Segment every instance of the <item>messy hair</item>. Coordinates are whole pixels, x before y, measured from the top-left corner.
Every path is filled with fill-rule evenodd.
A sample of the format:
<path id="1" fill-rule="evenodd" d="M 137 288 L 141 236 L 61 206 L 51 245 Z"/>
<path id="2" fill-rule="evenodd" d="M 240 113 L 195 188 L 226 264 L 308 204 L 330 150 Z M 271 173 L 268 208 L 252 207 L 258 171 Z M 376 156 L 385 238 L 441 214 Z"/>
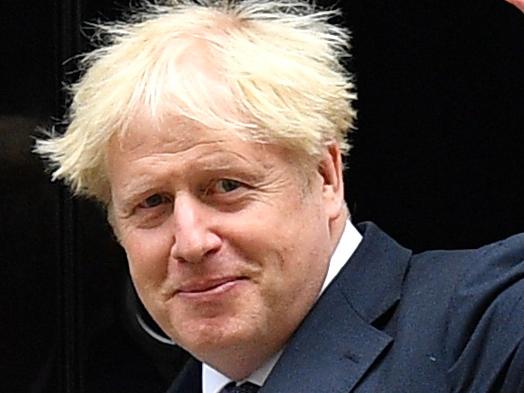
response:
<path id="1" fill-rule="evenodd" d="M 243 140 L 278 144 L 309 157 L 318 157 L 327 143 L 338 142 L 343 153 L 348 153 L 347 133 L 352 128 L 355 115 L 351 103 L 355 96 L 351 77 L 342 65 L 348 54 L 349 32 L 330 21 L 339 14 L 337 10 L 321 10 L 302 0 L 195 0 L 175 0 L 160 4 L 145 3 L 123 22 L 116 22 L 96 26 L 96 36 L 101 44 L 97 49 L 83 56 L 80 63 L 84 73 L 78 82 L 70 86 L 71 104 L 64 120 L 68 126 L 64 135 L 52 130 L 47 138 L 37 141 L 35 150 L 47 159 L 53 171 L 53 180 L 62 179 L 77 194 L 93 197 L 105 203 L 109 202 L 110 190 L 105 171 L 105 153 L 107 144 L 112 137 L 123 137 L 137 113 L 145 114 L 153 122 L 159 122 L 169 116 L 181 116 L 209 129 L 233 133 Z M 198 66 L 201 62 L 211 66 L 213 76 Z M 218 86 L 210 86 L 210 81 Z"/>

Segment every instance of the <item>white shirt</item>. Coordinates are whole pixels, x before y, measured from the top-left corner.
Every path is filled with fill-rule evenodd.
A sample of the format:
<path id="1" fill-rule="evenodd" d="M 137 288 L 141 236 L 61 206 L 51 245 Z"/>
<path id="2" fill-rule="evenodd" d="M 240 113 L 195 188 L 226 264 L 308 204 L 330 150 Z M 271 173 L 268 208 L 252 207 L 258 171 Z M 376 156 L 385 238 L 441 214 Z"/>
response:
<path id="1" fill-rule="evenodd" d="M 349 220 L 347 220 L 343 233 L 330 259 L 328 270 L 322 287 L 319 296 L 323 293 L 352 255 L 363 238 Z M 224 386 L 231 382 L 231 379 L 204 363 L 202 369 L 202 381 L 203 393 L 219 393 Z M 244 380 L 239 382 L 239 384 L 248 381 L 262 387 L 267 378 L 283 352 L 283 348 L 271 357 L 268 361 Z"/>

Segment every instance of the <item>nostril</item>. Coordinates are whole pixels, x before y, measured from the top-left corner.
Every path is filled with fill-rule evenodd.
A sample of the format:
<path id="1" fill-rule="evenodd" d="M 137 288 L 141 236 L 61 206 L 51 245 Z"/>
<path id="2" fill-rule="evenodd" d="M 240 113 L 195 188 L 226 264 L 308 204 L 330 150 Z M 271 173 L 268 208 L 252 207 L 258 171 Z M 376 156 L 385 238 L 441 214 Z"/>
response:
<path id="1" fill-rule="evenodd" d="M 220 250 L 222 243 L 221 238 L 216 234 L 209 232 L 202 232 L 198 233 L 194 232 L 187 236 L 177 236 L 173 243 L 171 250 L 171 257 L 177 260 L 192 263 L 198 263 L 207 258 L 215 254 Z"/>

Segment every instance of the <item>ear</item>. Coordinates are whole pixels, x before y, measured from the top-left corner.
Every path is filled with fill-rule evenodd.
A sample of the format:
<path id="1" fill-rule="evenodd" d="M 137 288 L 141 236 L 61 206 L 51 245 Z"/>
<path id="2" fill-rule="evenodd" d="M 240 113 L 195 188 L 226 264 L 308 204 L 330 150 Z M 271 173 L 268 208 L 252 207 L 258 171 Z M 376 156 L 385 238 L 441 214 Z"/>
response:
<path id="1" fill-rule="evenodd" d="M 327 147 L 318 166 L 318 172 L 322 180 L 322 193 L 327 215 L 330 219 L 334 219 L 340 216 L 344 210 L 345 202 L 344 198 L 343 167 L 340 149 L 337 143 L 330 143 Z"/>

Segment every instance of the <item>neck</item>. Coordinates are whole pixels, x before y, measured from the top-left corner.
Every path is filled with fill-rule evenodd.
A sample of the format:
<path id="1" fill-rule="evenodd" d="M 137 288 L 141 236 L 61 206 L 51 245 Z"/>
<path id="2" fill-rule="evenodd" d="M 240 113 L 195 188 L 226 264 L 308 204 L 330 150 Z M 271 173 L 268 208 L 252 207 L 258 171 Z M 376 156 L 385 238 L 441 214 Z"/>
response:
<path id="1" fill-rule="evenodd" d="M 223 375 L 234 381 L 242 381 L 253 376 L 254 373 L 265 365 L 271 362 L 272 358 L 278 359 L 277 355 L 285 343 L 280 347 L 272 351 L 267 350 L 268 346 L 258 346 L 248 353 L 252 355 L 256 353 L 258 356 L 245 356 L 246 351 L 237 352 L 229 351 L 229 353 L 222 355 L 218 362 L 214 362 L 211 358 L 207 357 L 204 363 Z M 264 352 L 261 354 L 261 348 L 264 348 Z M 277 361 L 275 360 L 271 365 Z M 270 371 L 272 367 L 268 369 Z"/>

